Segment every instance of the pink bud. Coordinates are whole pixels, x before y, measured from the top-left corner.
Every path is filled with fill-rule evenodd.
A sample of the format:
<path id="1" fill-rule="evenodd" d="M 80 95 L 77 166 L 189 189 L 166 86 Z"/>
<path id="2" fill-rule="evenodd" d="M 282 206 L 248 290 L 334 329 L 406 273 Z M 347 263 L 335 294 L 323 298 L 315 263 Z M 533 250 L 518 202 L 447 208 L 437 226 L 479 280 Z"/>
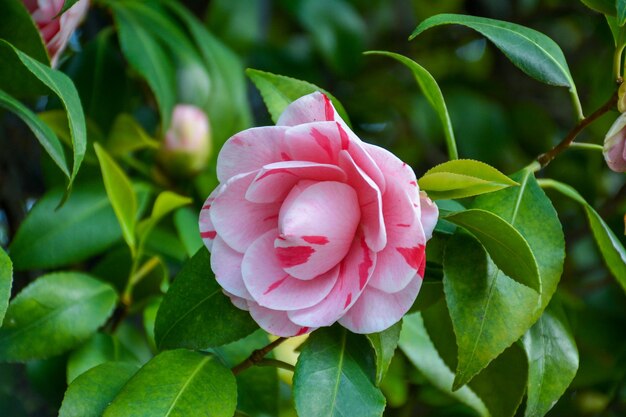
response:
<path id="1" fill-rule="evenodd" d="M 626 172 L 626 113 L 619 116 L 610 129 L 605 138 L 603 154 L 606 161 L 610 169 L 617 172 Z"/>
<path id="2" fill-rule="evenodd" d="M 85 17 L 89 6 L 89 0 L 80 0 L 59 17 L 58 15 L 61 11 L 65 1 L 63 0 L 24 0 L 25 5 L 38 27 L 51 59 L 51 63 L 54 68 L 57 65 L 59 57 L 65 48 L 72 34 Z"/>
<path id="3" fill-rule="evenodd" d="M 211 134 L 209 122 L 207 116 L 200 108 L 186 104 L 179 104 L 174 108 L 171 125 L 166 133 L 159 157 L 163 166 L 174 176 L 189 176 L 197 173 L 206 167 L 211 150 Z"/>

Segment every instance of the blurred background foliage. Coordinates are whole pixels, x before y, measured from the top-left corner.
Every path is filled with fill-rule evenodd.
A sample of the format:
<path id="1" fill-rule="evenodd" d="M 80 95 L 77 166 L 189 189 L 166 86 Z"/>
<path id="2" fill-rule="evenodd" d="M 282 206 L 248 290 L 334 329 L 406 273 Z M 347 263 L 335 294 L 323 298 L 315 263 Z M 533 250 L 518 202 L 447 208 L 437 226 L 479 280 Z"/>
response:
<path id="1" fill-rule="evenodd" d="M 616 86 L 611 74 L 613 43 L 606 20 L 577 1 L 567 0 L 221 0 L 207 1 L 184 1 L 196 17 L 243 62 L 244 66 L 309 81 L 333 93 L 347 109 L 355 132 L 364 140 L 388 148 L 413 166 L 418 177 L 431 167 L 447 160 L 440 122 L 405 67 L 383 56 L 362 56 L 365 50 L 386 50 L 404 54 L 427 68 L 441 85 L 453 123 L 461 157 L 482 160 L 507 173 L 513 173 L 556 144 L 576 122 L 566 89 L 549 87 L 527 77 L 476 32 L 459 27 L 431 30 L 409 43 L 408 36 L 421 20 L 438 13 L 461 13 L 507 20 L 537 29 L 554 39 L 563 49 L 579 91 L 586 115 L 609 98 Z M 577 204 L 549 190 L 565 230 L 568 257 L 557 295 L 562 300 L 573 327 L 581 357 L 577 377 L 549 416 L 626 416 L 626 296 L 605 266 L 592 239 L 582 210 Z M 144 83 L 124 61 L 111 9 L 96 1 L 84 25 L 74 36 L 70 48 L 74 50 L 60 66 L 74 80 L 91 123 L 90 137 L 104 137 L 119 112 L 131 113 L 151 135 L 158 136 L 158 114 Z M 0 133 L 0 244 L 8 245 L 28 210 L 51 186 L 62 185 L 64 180 L 17 117 L 4 113 Z M 623 176 L 607 169 L 600 153 L 572 148 L 540 174 L 571 184 L 590 202 L 624 242 L 624 216 L 626 209 L 626 187 Z M 23 365 L 0 365 L 0 415 L 55 416 L 63 395 L 67 359 L 67 355 Z M 473 412 L 430 385 L 398 349 L 383 387 L 388 403 L 386 416 L 472 416 Z M 178 97 L 199 104 L 217 88 L 210 74 L 170 46 L 163 49 L 176 75 Z M 185 215 L 179 215 L 156 230 L 147 245 L 167 260 L 145 287 L 167 285 L 163 277 L 178 270 L 187 253 L 172 235 Z M 228 135 L 248 126 L 272 124 L 258 91 L 248 81 L 247 92 L 251 111 L 248 115 L 242 105 L 239 120 L 212 119 L 215 153 Z M 108 254 L 89 262 L 93 274 L 108 267 L 127 268 L 130 260 L 120 239 Z M 195 196 L 199 204 L 216 182 L 211 168 L 194 182 L 180 181 L 171 187 Z M 584 132 L 579 140 L 600 144 L 617 113 L 612 111 Z M 100 174 L 90 149 L 76 188 Z M 37 275 L 32 271 L 15 273 L 14 294 Z M 288 389 L 280 389 L 285 396 L 280 415 L 293 416 Z M 59 107 L 54 102 L 36 104 L 39 110 Z M 132 331 L 119 328 L 120 338 L 134 338 Z M 147 355 L 139 349 L 135 356 Z"/>

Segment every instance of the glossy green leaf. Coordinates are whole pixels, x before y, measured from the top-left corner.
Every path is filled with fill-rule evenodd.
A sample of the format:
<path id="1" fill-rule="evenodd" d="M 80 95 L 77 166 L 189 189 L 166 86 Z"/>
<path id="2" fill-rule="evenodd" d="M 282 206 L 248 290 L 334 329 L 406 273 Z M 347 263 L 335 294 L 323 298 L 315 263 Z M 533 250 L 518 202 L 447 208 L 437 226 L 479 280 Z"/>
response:
<path id="1" fill-rule="evenodd" d="M 410 69 L 414 76 L 424 95 L 437 114 L 442 125 L 448 149 L 449 159 L 458 159 L 458 153 L 453 128 L 443 95 L 435 79 L 427 70 L 417 63 L 409 58 L 399 54 L 383 51 L 369 51 L 364 54 L 376 54 L 390 57 L 398 61 L 406 66 Z"/>
<path id="2" fill-rule="evenodd" d="M 159 143 L 145 132 L 142 126 L 139 125 L 131 115 L 123 113 L 117 116 L 110 130 L 106 144 L 107 149 L 113 156 L 121 156 L 142 149 L 158 149 Z"/>
<path id="3" fill-rule="evenodd" d="M 170 191 L 162 191 L 157 197 L 153 206 L 151 216 L 147 219 L 146 219 L 139 224 L 137 228 L 137 232 L 141 241 L 145 241 L 148 236 L 154 227 L 160 220 L 171 212 L 183 206 L 191 203 L 193 201 L 188 197 L 182 196 Z"/>
<path id="4" fill-rule="evenodd" d="M 82 261 L 105 250 L 121 238 L 121 231 L 105 191 L 100 184 L 77 185 L 67 201 L 61 209 L 56 209 L 64 191 L 58 189 L 49 191 L 35 205 L 19 228 L 16 235 L 9 248 L 14 265 L 17 270 L 53 268 Z"/>
<path id="5" fill-rule="evenodd" d="M 127 362 L 137 364 L 139 363 L 138 359 L 120 343 L 116 337 L 103 333 L 96 333 L 86 342 L 69 355 L 67 363 L 67 383 L 69 384 L 76 378 L 90 369 L 109 361 L 118 362 Z"/>
<path id="6" fill-rule="evenodd" d="M 613 16 L 605 15 L 606 20 L 609 27 L 611 31 L 613 37 L 615 48 L 619 49 L 623 48 L 626 44 L 626 28 L 623 26 L 619 26 L 617 18 Z"/>
<path id="7" fill-rule="evenodd" d="M 541 285 L 537 262 L 533 253 L 528 243 L 520 233 L 512 226 L 500 217 L 490 212 L 479 209 L 471 209 L 444 216 L 446 220 L 464 228 L 478 239 L 488 252 L 495 265 L 505 274 L 518 282 L 527 286 L 540 293 Z"/>
<path id="8" fill-rule="evenodd" d="M 584 4 L 591 9 L 609 16 L 616 16 L 616 0 L 581 0 L 583 4 Z"/>
<path id="9" fill-rule="evenodd" d="M 33 133 L 41 145 L 68 179 L 70 175 L 62 145 L 55 133 L 44 123 L 29 109 L 20 102 L 4 92 L 0 89 L 0 107 L 3 107 L 19 116 L 26 124 Z"/>
<path id="10" fill-rule="evenodd" d="M 626 22 L 626 0 L 616 0 L 616 12 L 617 22 L 619 26 L 623 26 Z"/>
<path id="11" fill-rule="evenodd" d="M 211 271 L 209 252 L 202 248 L 198 253 L 187 262 L 172 284 L 159 309 L 155 325 L 155 338 L 159 349 L 169 349 L 181 347 L 196 349 L 204 349 L 218 346 L 235 341 L 251 333 L 257 328 L 256 324 L 250 317 L 249 313 L 236 308 L 223 293 L 221 287 L 215 280 Z"/>
<path id="12" fill-rule="evenodd" d="M 105 411 L 102 417 L 126 417 L 131 416 L 144 417 L 183 417 L 196 415 L 200 412 L 215 417 L 232 417 L 236 409 L 237 393 L 235 378 L 229 369 L 224 366 L 215 356 L 180 349 L 163 352 L 156 356 L 145 365 L 128 381 Z"/>
<path id="13" fill-rule="evenodd" d="M 525 412 L 525 417 L 540 417 L 545 415 L 554 405 L 563 394 L 574 378 L 578 369 L 579 359 L 577 347 L 572 333 L 562 308 L 552 302 L 539 319 L 524 336 L 522 340 L 529 364 L 528 395 Z"/>
<path id="14" fill-rule="evenodd" d="M 100 417 L 106 408 L 111 402 L 130 378 L 137 372 L 138 366 L 134 364 L 126 362 L 106 362 L 91 369 L 76 378 L 70 385 L 65 394 L 62 405 L 59 411 L 59 417 Z"/>
<path id="15" fill-rule="evenodd" d="M 106 191 L 121 228 L 122 234 L 133 254 L 135 250 L 135 231 L 137 207 L 137 199 L 130 181 L 124 172 L 110 155 L 96 142 L 94 145 L 99 162 Z"/>
<path id="16" fill-rule="evenodd" d="M 445 162 L 432 168 L 423 175 L 418 181 L 421 190 L 426 191 L 431 199 L 440 200 L 462 198 L 492 192 L 512 186 L 519 185 L 496 169 L 485 163 L 478 161 L 466 159 Z"/>
<path id="17" fill-rule="evenodd" d="M 559 46 L 547 36 L 535 30 L 517 24 L 475 16 L 451 14 L 440 14 L 429 18 L 421 22 L 412 34 L 410 40 L 428 29 L 436 26 L 450 24 L 458 24 L 474 29 L 486 37 L 508 57 L 510 61 L 528 75 L 544 83 L 551 85 L 568 87 L 575 93 L 576 88 L 564 55 Z"/>
<path id="18" fill-rule="evenodd" d="M 42 63 L 49 64 L 49 58 L 44 44 L 38 29 L 25 6 L 24 1 L 20 0 L 4 0 L 0 2 L 0 38 L 5 40 L 12 44 L 17 48 Z M 0 75 L 5 70 L 11 70 L 8 68 L 1 68 Z"/>
<path id="19" fill-rule="evenodd" d="M 403 322 L 403 326 L 399 342 L 399 346 L 415 367 L 437 388 L 450 396 L 472 408 L 481 416 L 489 416 L 489 413 L 484 403 L 469 387 L 465 386 L 455 391 L 451 391 L 454 378 L 454 374 L 440 356 L 436 348 L 431 340 L 422 318 L 421 313 L 413 313 L 404 317 Z"/>
<path id="20" fill-rule="evenodd" d="M 369 344 L 363 336 L 349 333 L 345 328 L 336 327 L 319 329 L 310 335 L 299 356 L 294 375 L 294 401 L 299 417 L 322 417 L 345 416 L 376 417 L 381 416 L 385 406 L 384 396 L 374 384 L 375 374 L 374 356 Z"/>
<path id="21" fill-rule="evenodd" d="M 246 73 L 259 91 L 274 123 L 276 123 L 283 112 L 288 105 L 297 99 L 305 95 L 318 91 L 326 94 L 333 104 L 338 113 L 345 122 L 349 124 L 349 119 L 347 114 L 341 103 L 333 96 L 325 90 L 305 81 L 298 80 L 293 78 L 253 69 L 247 69 Z"/>
<path id="22" fill-rule="evenodd" d="M 124 6 L 124 2 L 112 2 L 112 6 L 118 31 L 121 49 L 129 63 L 147 82 L 155 96 L 161 117 L 163 127 L 168 128 L 172 112 L 176 100 L 175 93 L 175 80 L 174 71 L 171 61 L 162 47 L 137 20 L 136 16 Z"/>
<path id="23" fill-rule="evenodd" d="M 200 235 L 198 219 L 198 213 L 189 208 L 181 208 L 176 211 L 174 215 L 174 223 L 179 237 L 186 250 L 189 257 L 193 256 L 203 245 Z"/>
<path id="24" fill-rule="evenodd" d="M 87 137 L 85 120 L 79 96 L 71 79 L 61 72 L 50 68 L 19 50 L 9 43 L 0 39 L 0 56 L 8 60 L 2 65 L 21 65 L 31 77 L 35 79 L 58 97 L 66 110 L 73 151 L 73 165 L 68 186 L 69 191 L 82 163 L 86 150 Z M 12 95 L 11 85 L 14 81 L 10 79 L 0 79 L 0 88 Z M 18 77 L 26 72 L 21 71 Z"/>
<path id="25" fill-rule="evenodd" d="M 61 10 L 60 14 L 62 14 L 69 9 L 76 3 L 79 1 L 77 0 L 65 0 L 63 6 L 62 10 Z"/>
<path id="26" fill-rule="evenodd" d="M 388 369 L 395 352 L 402 327 L 402 320 L 382 332 L 374 333 L 366 335 L 375 352 L 376 360 L 376 385 L 379 385 L 383 379 Z"/>
<path id="27" fill-rule="evenodd" d="M 0 324 L 3 320 L 10 300 L 13 277 L 13 266 L 11 260 L 4 250 L 0 247 Z"/>
<path id="28" fill-rule="evenodd" d="M 619 239 L 607 224 L 593 208 L 575 189 L 568 185 L 554 180 L 540 180 L 540 186 L 548 188 L 552 188 L 558 191 L 581 204 L 585 210 L 589 224 L 596 242 L 605 261 L 609 269 L 626 292 L 626 250 Z"/>
<path id="29" fill-rule="evenodd" d="M 0 361 L 23 361 L 54 356 L 74 347 L 86 339 L 104 323 L 112 312 L 117 300 L 116 293 L 112 287 L 85 274 L 76 272 L 61 272 L 45 275 L 29 285 L 12 300 L 7 311 L 0 333 Z"/>

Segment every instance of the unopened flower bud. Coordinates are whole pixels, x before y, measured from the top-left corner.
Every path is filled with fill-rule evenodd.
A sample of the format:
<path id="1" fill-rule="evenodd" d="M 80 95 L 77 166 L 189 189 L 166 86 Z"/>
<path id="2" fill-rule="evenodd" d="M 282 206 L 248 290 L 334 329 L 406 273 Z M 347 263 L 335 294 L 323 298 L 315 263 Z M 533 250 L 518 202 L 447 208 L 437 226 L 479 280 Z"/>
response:
<path id="1" fill-rule="evenodd" d="M 610 169 L 617 172 L 626 172 L 626 113 L 622 113 L 614 123 L 605 137 L 603 153 L 606 161 Z"/>
<path id="2" fill-rule="evenodd" d="M 179 104 L 174 108 L 171 125 L 166 134 L 159 155 L 159 160 L 168 173 L 175 177 L 186 177 L 194 175 L 203 170 L 207 165 L 211 150 L 211 134 L 209 122 L 207 116 L 200 108 L 185 104 Z"/>

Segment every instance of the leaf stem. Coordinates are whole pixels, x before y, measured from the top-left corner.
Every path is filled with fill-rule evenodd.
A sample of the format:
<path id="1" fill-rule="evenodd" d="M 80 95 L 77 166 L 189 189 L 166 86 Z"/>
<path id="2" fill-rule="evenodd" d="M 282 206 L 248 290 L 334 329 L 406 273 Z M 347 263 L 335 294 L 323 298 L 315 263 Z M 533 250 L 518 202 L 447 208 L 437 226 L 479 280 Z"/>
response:
<path id="1" fill-rule="evenodd" d="M 569 91 L 575 109 L 576 115 L 579 121 L 579 122 L 585 120 L 585 118 L 579 96 L 575 87 L 571 87 Z"/>
<path id="2" fill-rule="evenodd" d="M 598 144 L 588 143 L 573 142 L 570 146 L 572 148 L 582 149 L 587 150 L 591 150 L 603 152 L 603 146 Z"/>
<path id="3" fill-rule="evenodd" d="M 621 83 L 623 79 L 621 71 L 622 71 L 621 66 L 622 68 L 622 57 L 623 51 L 626 46 L 626 44 L 620 48 L 616 48 L 615 51 L 613 59 L 613 69 L 615 80 L 619 83 Z"/>
<path id="4" fill-rule="evenodd" d="M 588 126 L 600 117 L 612 109 L 617 104 L 618 94 L 616 91 L 604 104 L 589 116 L 579 121 L 568 133 L 562 141 L 547 152 L 541 155 L 537 159 L 542 169 L 549 164 L 554 158 L 566 149 L 570 147 L 578 135 Z"/>
<path id="5" fill-rule="evenodd" d="M 233 374 L 236 375 L 253 366 L 254 365 L 259 363 L 264 360 L 265 355 L 266 355 L 276 347 L 288 339 L 284 337 L 280 337 L 275 340 L 269 344 L 262 348 L 256 350 L 252 352 L 248 358 L 234 367 L 232 369 Z"/>

